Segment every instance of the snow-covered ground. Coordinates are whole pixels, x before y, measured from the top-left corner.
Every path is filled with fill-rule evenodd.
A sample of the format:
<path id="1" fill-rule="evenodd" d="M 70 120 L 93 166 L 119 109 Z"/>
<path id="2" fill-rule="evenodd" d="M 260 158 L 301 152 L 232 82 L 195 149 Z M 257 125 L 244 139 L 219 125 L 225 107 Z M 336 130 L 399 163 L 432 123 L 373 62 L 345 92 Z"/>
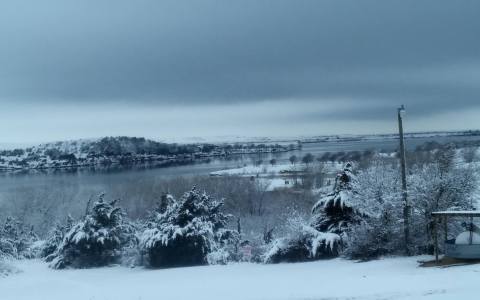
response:
<path id="1" fill-rule="evenodd" d="M 294 165 L 290 164 L 285 164 L 271 165 L 264 164 L 260 165 L 248 165 L 243 167 L 237 168 L 228 169 L 212 172 L 209 174 L 218 176 L 227 175 L 238 175 L 242 176 L 259 175 L 264 176 L 273 175 L 277 175 L 281 172 L 300 171 L 304 169 L 304 166 L 299 164 Z"/>
<path id="2" fill-rule="evenodd" d="M 271 165 L 263 164 L 256 166 L 252 165 L 248 165 L 243 167 L 223 170 L 212 172 L 209 174 L 212 176 L 251 176 L 260 177 L 259 182 L 265 186 L 267 191 L 272 191 L 276 189 L 292 187 L 293 185 L 293 181 L 286 178 L 281 178 L 280 176 L 282 172 L 302 171 L 305 167 L 299 164 L 295 165 L 289 164 L 285 164 Z"/>
<path id="3" fill-rule="evenodd" d="M 307 165 L 298 163 L 294 165 L 290 164 L 281 164 L 273 165 L 265 164 L 254 166 L 256 165 L 247 165 L 243 167 L 228 169 L 212 172 L 209 174 L 212 176 L 252 176 L 259 177 L 259 182 L 265 185 L 267 191 L 272 191 L 276 189 L 293 187 L 294 183 L 293 179 L 290 177 L 292 172 L 304 172 Z M 324 163 L 324 172 L 331 175 L 335 173 L 342 168 L 342 163 Z"/>
<path id="4" fill-rule="evenodd" d="M 261 184 L 265 185 L 266 189 L 264 190 L 269 191 L 273 191 L 277 189 L 287 188 L 291 188 L 294 186 L 294 182 L 295 181 L 281 178 L 260 178 L 260 180 Z"/>
<path id="5" fill-rule="evenodd" d="M 212 266 L 154 270 L 139 268 L 112 267 L 80 270 L 50 270 L 45 263 L 38 261 L 21 261 L 13 264 L 22 271 L 0 279 L 0 299 L 5 300 L 145 300 L 172 299 L 204 300 L 293 299 L 446 299 L 479 299 L 478 282 L 480 278 L 480 265 L 461 266 L 445 268 L 426 268 L 418 267 L 418 260 L 431 257 L 412 257 L 408 258 L 391 258 L 363 263 L 337 259 L 308 263 L 270 265 L 250 264 L 246 263 L 223 266 Z"/>
<path id="6" fill-rule="evenodd" d="M 284 172 L 300 172 L 306 170 L 306 164 L 298 163 L 294 165 L 290 164 L 277 164 L 275 165 L 263 164 L 255 166 L 256 165 L 247 165 L 243 167 L 228 169 L 212 172 L 209 174 L 216 176 L 224 176 L 232 175 L 247 176 L 256 175 L 263 176 L 278 175 Z M 326 162 L 323 163 L 324 171 L 328 173 L 336 172 L 341 169 L 344 163 L 333 162 Z"/>

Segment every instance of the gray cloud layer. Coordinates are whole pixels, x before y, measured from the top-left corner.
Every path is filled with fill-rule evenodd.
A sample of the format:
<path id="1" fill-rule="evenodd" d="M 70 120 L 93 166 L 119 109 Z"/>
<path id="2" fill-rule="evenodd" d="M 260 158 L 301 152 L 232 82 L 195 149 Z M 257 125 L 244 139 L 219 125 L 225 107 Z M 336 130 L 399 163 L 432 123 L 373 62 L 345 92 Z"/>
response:
<path id="1" fill-rule="evenodd" d="M 20 106 L 63 105 L 74 104 L 86 110 L 87 104 L 137 105 L 160 110 L 172 106 L 206 106 L 256 104 L 267 101 L 274 107 L 277 101 L 300 101 L 315 108 L 296 111 L 295 105 L 289 108 L 293 116 L 303 123 L 317 120 L 384 121 L 391 118 L 391 111 L 400 103 L 406 103 L 412 118 L 421 118 L 458 110 L 478 109 L 480 105 L 480 1 L 409 0 L 387 1 L 383 0 L 343 1 L 332 0 L 274 1 L 207 1 L 47 0 L 42 1 L 1 1 L 0 6 L 0 98 L 4 110 L 20 111 Z M 330 107 L 341 99 L 337 109 L 322 110 L 322 106 Z M 275 108 L 258 117 L 265 119 Z"/>

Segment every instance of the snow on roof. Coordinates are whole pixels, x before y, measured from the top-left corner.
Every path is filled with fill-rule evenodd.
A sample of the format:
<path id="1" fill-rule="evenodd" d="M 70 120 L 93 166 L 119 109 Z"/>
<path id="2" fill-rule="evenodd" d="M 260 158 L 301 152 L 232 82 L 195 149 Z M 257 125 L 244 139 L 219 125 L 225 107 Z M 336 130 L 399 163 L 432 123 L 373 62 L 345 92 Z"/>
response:
<path id="1" fill-rule="evenodd" d="M 480 211 L 471 210 L 471 211 L 464 210 L 462 211 L 442 211 L 432 212 L 432 216 L 463 216 L 480 217 Z"/>

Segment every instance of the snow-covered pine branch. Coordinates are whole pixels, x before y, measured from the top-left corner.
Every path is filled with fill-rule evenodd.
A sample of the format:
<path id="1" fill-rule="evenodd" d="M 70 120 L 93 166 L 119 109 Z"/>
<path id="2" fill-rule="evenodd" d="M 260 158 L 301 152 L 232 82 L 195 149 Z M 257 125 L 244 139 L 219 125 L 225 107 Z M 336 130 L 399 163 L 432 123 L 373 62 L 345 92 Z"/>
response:
<path id="1" fill-rule="evenodd" d="M 228 216 L 220 212 L 224 201 L 217 201 L 205 193 L 200 193 L 195 187 L 190 191 L 186 193 L 177 202 L 169 195 L 169 202 L 165 209 L 153 213 L 145 231 L 140 235 L 140 248 L 146 256 L 149 267 L 165 267 L 199 265 L 210 263 L 216 263 L 218 258 L 226 259 L 226 250 L 228 246 L 238 241 L 238 234 L 234 231 L 226 229 Z"/>
<path id="2" fill-rule="evenodd" d="M 104 201 L 104 194 L 99 196 L 98 201 L 94 203 L 91 212 L 84 219 L 75 224 L 65 235 L 52 260 L 50 266 L 57 269 L 66 267 L 81 268 L 103 266 L 120 262 L 122 247 L 126 244 L 133 238 L 134 234 L 132 226 L 123 219 L 123 214 L 120 208 L 116 206 L 116 201 L 108 202 Z"/>

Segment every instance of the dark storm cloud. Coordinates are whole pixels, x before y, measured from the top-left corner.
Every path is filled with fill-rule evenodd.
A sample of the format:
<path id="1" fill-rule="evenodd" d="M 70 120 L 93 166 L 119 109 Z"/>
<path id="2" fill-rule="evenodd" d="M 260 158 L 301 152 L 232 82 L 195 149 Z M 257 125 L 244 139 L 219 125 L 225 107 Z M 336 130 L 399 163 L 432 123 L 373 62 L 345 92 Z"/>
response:
<path id="1" fill-rule="evenodd" d="M 45 0 L 41 1 L 1 1 L 0 6 L 0 101 L 9 105 L 110 103 L 137 104 L 152 108 L 168 105 L 214 105 L 260 103 L 264 101 L 302 101 L 302 105 L 310 104 L 316 108 L 306 112 L 293 112 L 298 118 L 313 119 L 320 117 L 330 119 L 387 120 L 400 102 L 412 108 L 410 116 L 418 118 L 452 110 L 474 108 L 480 106 L 480 2 L 476 1 L 413 0 L 341 1 L 336 0 L 294 1 L 275 0 L 269 1 L 188 1 L 126 0 L 104 1 Z M 322 103 L 330 107 L 339 99 L 343 100 L 336 110 L 322 110 Z"/>
<path id="2" fill-rule="evenodd" d="M 381 79 L 382 73 L 408 66 L 419 68 L 444 64 L 479 60 L 480 3 L 473 1 L 306 1 L 134 1 L 51 1 L 15 2 L 1 5 L 1 95 L 6 98 L 80 100 L 116 99 L 120 98 L 141 100 L 164 101 L 171 99 L 189 102 L 206 101 L 254 101 L 274 98 L 360 94 L 385 97 L 384 89 L 391 90 L 392 97 L 401 94 L 392 87 L 384 87 L 381 82 L 348 79 L 342 80 L 342 76 L 376 69 Z M 422 85 L 421 77 L 415 85 Z M 335 76 L 335 83 L 328 79 Z"/>

